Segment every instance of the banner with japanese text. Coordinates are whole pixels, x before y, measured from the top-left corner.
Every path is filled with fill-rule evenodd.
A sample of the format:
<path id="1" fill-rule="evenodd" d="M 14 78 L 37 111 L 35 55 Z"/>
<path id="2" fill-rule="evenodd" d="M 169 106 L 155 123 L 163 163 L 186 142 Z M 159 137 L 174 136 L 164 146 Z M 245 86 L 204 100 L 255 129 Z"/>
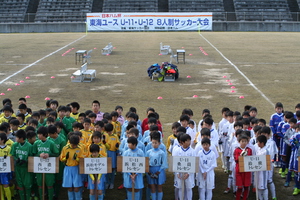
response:
<path id="1" fill-rule="evenodd" d="M 208 30 L 212 30 L 212 13 L 87 13 L 87 30 L 90 31 L 187 31 Z"/>

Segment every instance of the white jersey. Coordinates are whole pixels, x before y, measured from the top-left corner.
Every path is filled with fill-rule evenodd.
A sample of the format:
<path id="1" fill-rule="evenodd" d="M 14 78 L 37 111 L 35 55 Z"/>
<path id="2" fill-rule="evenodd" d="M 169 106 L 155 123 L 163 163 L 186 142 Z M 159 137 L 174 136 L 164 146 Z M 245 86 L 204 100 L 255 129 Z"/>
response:
<path id="1" fill-rule="evenodd" d="M 217 131 L 214 129 L 209 130 L 211 131 L 210 139 L 211 141 L 211 145 L 216 145 L 214 146 L 218 147 L 219 140 L 219 136 Z"/>
<path id="2" fill-rule="evenodd" d="M 201 150 L 198 155 L 199 157 L 199 167 L 198 180 L 198 184 L 199 188 L 210 189 L 214 189 L 215 187 L 215 177 L 214 168 L 217 167 L 216 157 L 213 151 L 211 150 L 207 151 L 203 150 Z M 206 179 L 204 181 L 203 174 L 203 173 L 207 173 Z"/>
<path id="3" fill-rule="evenodd" d="M 256 188 L 263 190 L 263 189 L 267 189 L 268 188 L 267 185 L 268 175 L 267 171 L 260 171 L 253 173 L 255 174 L 254 179 L 254 184 L 258 183 L 257 184 Z M 265 145 L 263 148 L 258 147 L 257 150 L 256 155 L 267 155 L 269 154 L 267 149 Z"/>
<path id="4" fill-rule="evenodd" d="M 192 157 L 196 156 L 195 153 L 194 149 L 193 149 L 190 147 L 189 147 L 186 149 L 180 147 L 175 149 L 174 149 L 172 153 L 172 156 L 185 156 Z M 186 188 L 193 188 L 195 185 L 194 177 L 194 173 L 189 173 L 188 172 L 189 176 L 185 181 L 184 183 Z M 183 187 L 181 182 L 183 180 L 178 178 L 178 174 L 182 175 L 182 173 L 175 173 L 174 182 L 174 187 L 179 188 Z"/>
<path id="5" fill-rule="evenodd" d="M 203 120 L 203 119 L 199 121 L 198 126 L 198 132 L 200 132 L 202 128 L 201 129 L 201 124 Z M 216 129 L 215 123 L 213 121 L 212 128 L 212 129 Z"/>
<path id="6" fill-rule="evenodd" d="M 198 142 L 195 148 L 195 152 L 197 156 L 201 150 L 202 152 L 203 148 L 201 142 L 202 141 Z M 216 145 L 210 145 L 210 150 L 211 150 L 215 153 L 216 159 L 219 157 L 219 154 L 215 146 Z"/>

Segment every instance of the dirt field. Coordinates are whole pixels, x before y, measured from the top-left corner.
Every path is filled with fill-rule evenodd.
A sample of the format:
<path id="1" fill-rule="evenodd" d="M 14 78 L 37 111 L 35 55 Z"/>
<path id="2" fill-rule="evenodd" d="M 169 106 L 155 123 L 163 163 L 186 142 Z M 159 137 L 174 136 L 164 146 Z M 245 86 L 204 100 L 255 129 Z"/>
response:
<path id="1" fill-rule="evenodd" d="M 101 102 L 101 111 L 110 112 L 118 105 L 123 105 L 124 115 L 132 105 L 136 108 L 141 119 L 146 118 L 145 111 L 148 107 L 154 107 L 159 114 L 164 130 L 165 136 L 170 135 L 170 124 L 178 120 L 183 108 L 191 108 L 194 112 L 194 119 L 197 123 L 201 118 L 201 113 L 204 108 L 210 109 L 215 121 L 219 122 L 221 118 L 221 109 L 226 106 L 233 110 L 243 111 L 244 105 L 248 104 L 258 107 L 258 117 L 268 120 L 274 110 L 273 105 L 279 101 L 283 102 L 285 110 L 294 111 L 294 106 L 300 102 L 297 87 L 299 83 L 298 75 L 299 67 L 299 33 L 267 33 L 203 32 L 200 36 L 197 32 L 157 33 L 140 32 L 135 33 L 81 33 L 25 34 L 0 34 L 0 44 L 1 48 L 0 61 L 0 92 L 5 94 L 0 99 L 11 98 L 16 110 L 18 97 L 30 96 L 28 104 L 34 111 L 45 107 L 45 97 L 58 100 L 61 105 L 76 101 L 80 103 L 82 112 L 91 108 L 91 102 L 96 99 Z M 169 55 L 159 55 L 159 42 L 171 46 L 173 51 L 184 48 L 186 52 L 186 63 L 177 64 L 181 77 L 175 82 L 153 82 L 147 75 L 146 70 L 152 64 L 171 60 Z M 72 83 L 70 78 L 72 73 L 79 69 L 80 65 L 75 65 L 75 52 L 81 49 L 93 49 L 92 62 L 88 68 L 97 70 L 97 77 L 92 83 Z M 213 194 L 213 199 L 233 199 L 232 194 L 222 195 L 227 183 L 227 176 L 221 171 L 220 162 L 216 172 L 216 188 Z M 278 177 L 276 168 L 275 180 L 278 199 L 299 199 L 292 196 L 292 186 L 288 188 L 283 187 L 284 180 Z M 170 173 L 164 188 L 164 199 L 173 199 L 173 178 Z M 115 189 L 107 192 L 107 199 L 123 200 L 126 192 Z M 101 54 L 101 49 L 106 46 L 110 41 L 115 48 L 111 55 L 105 56 Z M 116 187 L 120 182 L 120 174 L 116 179 Z M 198 195 L 195 189 L 194 199 L 198 199 Z M 255 199 L 254 194 L 250 193 L 250 199 Z M 66 194 L 62 194 L 61 199 L 66 199 Z M 159 95 L 164 99 L 158 100 Z M 8 87 L 13 90 L 7 92 Z"/>

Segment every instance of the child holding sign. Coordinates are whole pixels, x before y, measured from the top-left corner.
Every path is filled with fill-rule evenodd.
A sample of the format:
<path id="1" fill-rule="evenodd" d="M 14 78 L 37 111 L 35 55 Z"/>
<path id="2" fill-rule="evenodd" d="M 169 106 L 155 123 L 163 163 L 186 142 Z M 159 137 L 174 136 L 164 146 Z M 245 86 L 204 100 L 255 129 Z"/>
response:
<path id="1" fill-rule="evenodd" d="M 239 169 L 239 157 L 242 156 L 248 156 L 252 155 L 252 151 L 247 145 L 249 141 L 249 137 L 243 134 L 238 137 L 239 147 L 237 147 L 234 151 L 234 159 L 236 164 L 235 169 L 236 182 L 236 186 L 238 187 L 236 194 L 236 200 L 240 200 L 242 192 L 243 190 L 243 200 L 246 200 L 248 197 L 249 191 L 249 187 L 251 184 L 251 172 L 240 172 Z"/>
<path id="2" fill-rule="evenodd" d="M 184 200 L 188 200 L 192 199 L 193 193 L 192 194 L 192 189 L 195 185 L 194 173 L 175 173 L 174 184 L 175 188 L 177 188 L 179 189 L 178 194 L 180 198 L 183 196 L 184 196 Z M 172 156 L 188 156 L 190 157 L 195 156 L 194 148 L 193 150 L 190 146 L 191 142 L 191 136 L 187 134 L 183 134 L 183 135 L 179 137 L 180 143 L 180 147 L 176 148 L 172 153 Z M 182 180 L 184 183 L 184 194 L 182 194 Z"/>
<path id="3" fill-rule="evenodd" d="M 103 200 L 104 197 L 102 191 L 104 190 L 105 184 L 105 174 L 100 174 L 94 175 L 96 174 L 90 174 L 88 177 L 88 189 L 90 189 L 90 196 L 89 194 L 90 200 L 95 200 L 95 182 L 96 182 L 98 194 L 98 200 Z M 89 149 L 91 154 L 90 157 L 92 158 L 94 158 L 105 157 L 99 153 L 100 149 L 100 146 L 96 144 L 91 144 Z"/>
<path id="4" fill-rule="evenodd" d="M 168 167 L 167 161 L 167 157 L 166 152 L 160 149 L 159 148 L 159 147 L 161 143 L 161 137 L 160 133 L 156 132 L 154 132 L 153 131 L 151 140 L 152 146 L 153 148 L 147 151 L 146 153 L 146 157 L 149 157 L 150 172 L 147 175 L 147 181 L 150 186 L 151 190 L 151 192 L 152 200 L 162 200 L 163 197 L 162 184 L 164 184 L 166 180 L 166 176 L 165 171 Z"/>
<path id="5" fill-rule="evenodd" d="M 0 173 L 0 184 L 3 185 L 3 189 L 7 200 L 11 200 L 11 192 L 9 186 L 9 180 L 11 176 L 10 173 Z M 0 133 L 0 157 L 4 157 L 4 160 L 7 156 L 11 156 L 10 154 L 11 148 L 7 145 L 5 144 L 7 140 L 7 137 L 5 133 Z M 2 191 L 2 186 L 1 189 Z M 12 162 L 11 164 L 13 164 Z"/>
<path id="6" fill-rule="evenodd" d="M 28 142 L 26 140 L 26 132 L 21 129 L 16 132 L 16 143 L 13 144 L 11 150 L 11 154 L 14 158 L 15 161 L 16 159 L 15 173 L 17 185 L 17 187 L 19 191 L 20 198 L 21 200 L 25 200 L 25 190 L 26 192 L 26 199 L 30 199 L 31 197 L 32 176 L 31 173 L 28 173 L 28 156 L 32 156 L 32 145 Z"/>
<path id="7" fill-rule="evenodd" d="M 134 184 L 134 198 L 135 200 L 139 200 L 140 198 L 140 194 L 139 190 L 144 188 L 143 179 L 143 175 L 140 173 L 123 173 L 124 185 L 124 186 L 127 190 L 127 199 L 130 200 L 132 199 L 132 187 Z M 137 144 L 138 142 L 137 138 L 133 137 L 129 137 L 127 140 L 129 149 L 124 152 L 123 156 L 132 157 L 144 157 L 144 152 L 140 149 L 137 148 Z"/>
<path id="8" fill-rule="evenodd" d="M 78 190 L 83 186 L 82 177 L 78 172 L 79 172 L 79 159 L 84 157 L 83 156 L 83 151 L 79 146 L 79 140 L 80 140 L 78 136 L 73 134 L 69 139 L 70 144 L 67 144 L 67 145 L 63 147 L 60 157 L 61 161 L 66 163 L 64 170 L 63 184 L 62 185 L 63 187 L 68 188 L 68 195 L 69 199 L 81 200 L 81 192 Z"/>
<path id="9" fill-rule="evenodd" d="M 210 139 L 208 138 L 203 138 L 201 142 L 203 148 L 204 149 L 199 152 L 199 164 L 198 183 L 200 191 L 200 199 L 211 200 L 212 198 L 212 191 L 215 187 L 215 180 L 214 168 L 217 167 L 216 156 L 216 154 L 210 149 L 211 143 Z"/>

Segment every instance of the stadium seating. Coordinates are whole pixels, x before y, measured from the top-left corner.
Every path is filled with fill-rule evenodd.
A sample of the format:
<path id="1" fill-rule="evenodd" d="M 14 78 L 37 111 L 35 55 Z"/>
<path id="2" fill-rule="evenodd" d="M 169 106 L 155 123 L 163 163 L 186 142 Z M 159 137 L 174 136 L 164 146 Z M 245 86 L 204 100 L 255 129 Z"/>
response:
<path id="1" fill-rule="evenodd" d="M 105 0 L 103 6 L 103 12 L 158 12 L 158 0 Z"/>
<path id="2" fill-rule="evenodd" d="M 92 8 L 93 0 L 40 0 L 40 1 L 36 15 L 35 22 L 84 22 L 86 18 L 86 13 L 87 13 L 91 12 Z"/>
<path id="3" fill-rule="evenodd" d="M 216 21 L 223 21 L 225 20 L 224 11 L 223 1 L 221 0 L 197 0 L 199 1 L 191 0 L 169 0 L 169 12 L 213 12 L 213 20 Z"/>
<path id="4" fill-rule="evenodd" d="M 234 0 L 234 4 L 237 18 L 237 21 L 291 21 L 292 19 L 290 11 L 286 0 Z"/>
<path id="5" fill-rule="evenodd" d="M 15 23 L 24 22 L 24 20 L 29 3 L 29 0 L 1 0 L 0 3 L 0 22 L 3 23 Z"/>

